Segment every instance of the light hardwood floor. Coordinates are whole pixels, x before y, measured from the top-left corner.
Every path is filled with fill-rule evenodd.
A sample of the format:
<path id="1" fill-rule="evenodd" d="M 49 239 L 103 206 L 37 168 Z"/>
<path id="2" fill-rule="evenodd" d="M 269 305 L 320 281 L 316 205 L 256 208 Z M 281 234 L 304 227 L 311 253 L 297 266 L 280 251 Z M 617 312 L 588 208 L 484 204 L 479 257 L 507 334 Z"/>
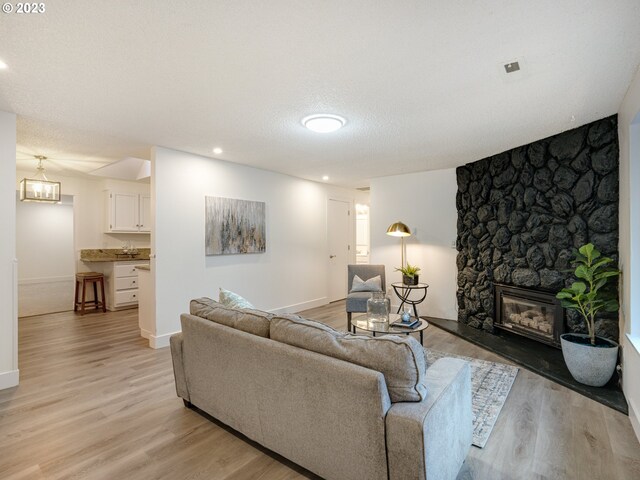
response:
<path id="1" fill-rule="evenodd" d="M 281 479 L 314 478 L 308 472 L 250 442 L 221 425 L 185 408 L 175 394 L 169 349 L 151 350 L 138 335 L 136 310 L 75 316 L 72 312 L 19 319 L 19 341 L 21 382 L 19 387 L 0 391 L 0 480 L 29 479 Z M 482 449 L 472 448 L 458 479 L 640 479 L 640 449 L 627 417 L 528 371 L 521 369 L 486 447 Z M 509 362 L 432 326 L 425 333 L 425 347 L 495 361 Z M 308 311 L 304 315 L 344 329 L 347 325 L 343 301 Z"/>

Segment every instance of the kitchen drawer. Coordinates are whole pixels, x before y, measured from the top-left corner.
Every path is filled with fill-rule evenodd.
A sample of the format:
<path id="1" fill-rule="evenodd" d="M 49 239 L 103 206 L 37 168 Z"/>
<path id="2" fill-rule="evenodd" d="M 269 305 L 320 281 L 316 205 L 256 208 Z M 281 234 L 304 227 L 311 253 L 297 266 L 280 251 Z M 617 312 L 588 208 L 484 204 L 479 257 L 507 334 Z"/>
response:
<path id="1" fill-rule="evenodd" d="M 116 278 L 133 276 L 137 276 L 137 272 L 135 263 L 130 265 L 114 265 L 114 277 Z"/>
<path id="2" fill-rule="evenodd" d="M 122 304 L 138 303 L 138 289 L 133 289 L 131 290 L 117 291 L 115 294 L 115 306 L 124 305 Z"/>
<path id="3" fill-rule="evenodd" d="M 117 291 L 129 289 L 138 288 L 138 276 L 132 276 L 130 277 L 116 277 L 115 282 L 115 290 Z"/>

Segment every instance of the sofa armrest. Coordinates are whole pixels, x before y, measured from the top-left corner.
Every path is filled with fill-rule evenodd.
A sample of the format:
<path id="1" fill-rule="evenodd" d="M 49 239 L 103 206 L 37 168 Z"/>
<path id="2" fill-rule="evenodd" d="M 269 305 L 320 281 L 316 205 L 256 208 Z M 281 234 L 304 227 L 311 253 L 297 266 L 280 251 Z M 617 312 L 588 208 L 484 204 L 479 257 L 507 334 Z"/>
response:
<path id="1" fill-rule="evenodd" d="M 187 386 L 183 360 L 183 335 L 181 332 L 170 336 L 170 345 L 173 367 L 176 389 L 177 395 L 185 400 L 185 401 L 190 402 L 190 398 Z"/>
<path id="2" fill-rule="evenodd" d="M 427 370 L 426 379 L 428 392 L 426 399 L 420 402 L 405 402 L 393 404 L 386 415 L 386 428 L 389 475 L 390 480 L 407 478 L 427 480 L 455 479 L 466 457 L 472 442 L 472 417 L 470 368 L 467 362 L 460 359 L 444 358 L 438 360 Z"/>

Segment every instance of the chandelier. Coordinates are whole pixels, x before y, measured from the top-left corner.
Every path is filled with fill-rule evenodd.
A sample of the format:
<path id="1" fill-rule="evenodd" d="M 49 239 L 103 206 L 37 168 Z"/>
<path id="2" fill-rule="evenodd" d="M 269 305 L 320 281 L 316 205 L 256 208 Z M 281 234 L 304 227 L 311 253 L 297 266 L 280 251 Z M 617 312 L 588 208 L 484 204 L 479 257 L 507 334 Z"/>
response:
<path id="1" fill-rule="evenodd" d="M 47 156 L 37 155 L 34 157 L 38 160 L 37 171 L 35 178 L 24 178 L 20 183 L 20 201 L 29 201 L 55 203 L 60 203 L 61 199 L 61 183 L 49 181 L 44 172 L 43 160 L 46 160 Z"/>

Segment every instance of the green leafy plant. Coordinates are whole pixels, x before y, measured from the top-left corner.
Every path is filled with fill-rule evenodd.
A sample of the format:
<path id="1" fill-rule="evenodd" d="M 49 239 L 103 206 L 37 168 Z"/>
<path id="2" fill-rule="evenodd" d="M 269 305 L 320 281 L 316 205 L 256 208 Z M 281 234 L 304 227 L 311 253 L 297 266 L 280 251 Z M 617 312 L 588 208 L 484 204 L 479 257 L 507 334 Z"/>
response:
<path id="1" fill-rule="evenodd" d="M 614 312 L 618 310 L 618 303 L 615 291 L 608 290 L 606 287 L 610 279 L 620 275 L 620 271 L 611 266 L 613 259 L 604 256 L 590 243 L 581 247 L 574 255 L 574 259 L 571 263 L 575 267 L 574 276 L 580 280 L 572 283 L 571 287 L 562 289 L 555 297 L 561 300 L 562 307 L 578 311 L 585 320 L 592 345 L 595 345 L 595 317 L 599 311 Z"/>
<path id="2" fill-rule="evenodd" d="M 404 275 L 413 278 L 421 269 L 417 266 L 413 266 L 408 263 L 405 267 L 396 268 L 395 271 L 399 271 L 400 272 Z"/>

